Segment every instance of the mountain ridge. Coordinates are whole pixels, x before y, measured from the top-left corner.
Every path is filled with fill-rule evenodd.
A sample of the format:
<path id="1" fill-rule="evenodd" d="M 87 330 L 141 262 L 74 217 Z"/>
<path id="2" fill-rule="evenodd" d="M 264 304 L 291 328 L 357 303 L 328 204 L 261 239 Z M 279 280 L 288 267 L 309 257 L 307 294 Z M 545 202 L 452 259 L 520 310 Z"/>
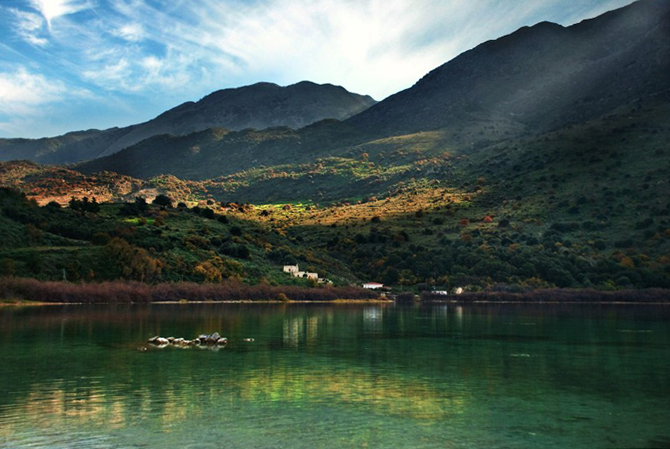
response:
<path id="1" fill-rule="evenodd" d="M 357 146 L 379 139 L 445 129 L 450 136 L 443 145 L 465 150 L 477 148 L 528 134 L 540 134 L 602 117 L 630 104 L 653 101 L 653 96 L 670 89 L 670 26 L 670 3 L 657 0 L 642 1 L 569 27 L 545 22 L 522 28 L 506 36 L 480 44 L 428 73 L 413 86 L 388 98 L 341 122 L 334 122 L 321 129 L 316 140 L 312 129 L 302 128 L 289 133 L 259 132 L 252 136 L 239 132 L 221 140 L 205 142 L 195 158 L 190 148 L 173 139 L 172 145 L 158 147 L 148 140 L 106 158 L 80 165 L 79 169 L 87 173 L 110 169 L 141 178 L 164 174 L 197 179 L 230 174 L 232 160 L 236 170 L 243 171 L 262 165 L 305 163 L 320 157 L 338 156 L 355 150 Z M 176 162 L 171 166 L 161 161 L 143 172 L 137 164 L 148 165 L 147 159 L 156 160 L 158 154 Z M 244 152 L 259 149 L 258 157 L 248 159 Z"/>
<path id="2" fill-rule="evenodd" d="M 278 126 L 300 128 L 321 120 L 330 118 L 343 119 L 361 111 L 375 103 L 373 97 L 352 93 L 340 86 L 304 81 L 283 87 L 273 83 L 264 82 L 242 87 L 218 90 L 195 102 L 186 102 L 162 113 L 149 121 L 121 128 L 116 127 L 103 130 L 74 131 L 61 136 L 37 139 L 0 139 L 0 160 L 24 159 L 44 163 L 73 163 L 109 155 L 153 136 L 162 134 L 185 135 L 210 128 L 224 128 L 235 131 L 251 128 L 261 129 Z"/>

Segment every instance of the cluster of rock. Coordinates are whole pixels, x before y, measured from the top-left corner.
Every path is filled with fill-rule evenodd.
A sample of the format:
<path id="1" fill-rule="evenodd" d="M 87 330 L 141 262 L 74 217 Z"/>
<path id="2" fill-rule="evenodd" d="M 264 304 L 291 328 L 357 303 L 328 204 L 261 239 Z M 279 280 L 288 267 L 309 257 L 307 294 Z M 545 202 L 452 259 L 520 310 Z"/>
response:
<path id="1" fill-rule="evenodd" d="M 225 337 L 221 337 L 218 332 L 211 334 L 203 334 L 192 340 L 187 340 L 183 338 L 168 337 L 166 338 L 158 336 L 154 336 L 148 340 L 148 343 L 160 347 L 171 345 L 179 347 L 194 346 L 223 346 L 228 343 L 228 339 Z M 246 341 L 251 339 L 245 339 Z"/>

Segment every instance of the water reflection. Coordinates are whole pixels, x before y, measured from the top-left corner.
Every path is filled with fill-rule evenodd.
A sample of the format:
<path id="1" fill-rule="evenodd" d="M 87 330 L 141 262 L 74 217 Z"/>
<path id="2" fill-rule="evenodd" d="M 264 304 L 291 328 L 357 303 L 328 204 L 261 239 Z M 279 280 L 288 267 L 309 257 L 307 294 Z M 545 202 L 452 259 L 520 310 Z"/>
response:
<path id="1" fill-rule="evenodd" d="M 131 439 L 151 447 L 168 447 L 157 435 L 171 434 L 177 448 L 193 443 L 192 429 L 202 429 L 215 443 L 225 437 L 230 447 L 254 440 L 258 447 L 275 447 L 278 438 L 289 447 L 347 447 L 369 444 L 390 448 L 407 437 L 409 446 L 443 447 L 460 440 L 479 446 L 496 442 L 518 447 L 562 447 L 558 444 L 595 447 L 610 438 L 618 444 L 641 445 L 666 438 L 664 418 L 670 410 L 670 382 L 666 375 L 670 366 L 670 333 L 666 308 L 555 307 L 548 310 L 531 306 L 483 307 L 446 306 L 402 308 L 380 307 L 162 306 L 130 307 L 84 307 L 0 309 L 0 382 L 7 387 L 0 390 L 0 448 L 53 447 L 56 440 L 64 447 L 121 447 Z M 137 350 L 151 334 L 190 336 L 219 330 L 231 343 L 221 351 Z M 310 423 L 302 437 L 287 430 Z M 254 343 L 243 343 L 245 337 L 255 337 Z"/>
<path id="2" fill-rule="evenodd" d="M 364 309 L 363 310 L 363 314 L 364 330 L 371 333 L 380 333 L 383 329 L 383 315 L 384 307 L 369 307 Z"/>

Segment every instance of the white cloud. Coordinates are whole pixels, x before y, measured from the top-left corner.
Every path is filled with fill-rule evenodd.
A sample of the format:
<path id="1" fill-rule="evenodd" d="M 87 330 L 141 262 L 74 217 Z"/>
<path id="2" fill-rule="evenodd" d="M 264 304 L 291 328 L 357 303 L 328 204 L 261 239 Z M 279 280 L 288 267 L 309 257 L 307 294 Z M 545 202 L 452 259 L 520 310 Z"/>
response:
<path id="1" fill-rule="evenodd" d="M 127 41 L 132 42 L 138 42 L 143 40 L 145 36 L 145 33 L 142 25 L 138 23 L 131 23 L 122 26 L 116 30 L 113 34 Z"/>
<path id="2" fill-rule="evenodd" d="M 29 130 L 39 129 L 38 117 L 42 116 L 44 112 L 44 107 L 63 100 L 63 96 L 66 90 L 62 83 L 52 81 L 41 75 L 28 72 L 24 67 L 12 72 L 0 72 L 0 131 L 9 135 L 19 135 L 23 136 L 31 134 Z"/>
<path id="3" fill-rule="evenodd" d="M 29 1 L 33 8 L 40 12 L 46 21 L 49 28 L 50 28 L 53 20 L 59 17 L 76 13 L 89 7 L 87 0 L 29 0 Z"/>
<path id="4" fill-rule="evenodd" d="M 61 101 L 64 95 L 67 91 L 65 85 L 61 82 L 48 79 L 42 75 L 31 73 L 22 67 L 13 72 L 0 72 L 0 108 L 4 115 L 29 115 L 34 113 L 36 108 L 44 104 Z"/>
<path id="5" fill-rule="evenodd" d="M 50 121 L 52 116 L 62 113 L 63 108 L 62 103 L 66 100 L 98 100 L 90 91 L 80 88 L 71 88 L 61 81 L 49 78 L 41 74 L 31 72 L 23 66 L 15 70 L 7 72 L 0 72 L 0 130 L 9 135 L 32 136 L 44 135 L 45 132 L 56 132 L 57 130 L 51 127 Z"/>
<path id="6" fill-rule="evenodd" d="M 40 35 L 43 34 L 45 22 L 43 18 L 40 15 L 33 13 L 12 8 L 8 10 L 16 17 L 15 30 L 20 37 L 33 45 L 39 46 L 43 46 L 47 44 L 48 40 Z"/>

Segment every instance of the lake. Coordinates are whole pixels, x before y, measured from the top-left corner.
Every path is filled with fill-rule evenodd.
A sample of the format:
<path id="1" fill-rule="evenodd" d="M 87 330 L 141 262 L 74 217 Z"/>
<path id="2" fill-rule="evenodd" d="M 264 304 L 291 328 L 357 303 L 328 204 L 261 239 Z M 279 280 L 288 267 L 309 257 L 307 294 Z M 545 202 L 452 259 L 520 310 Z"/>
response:
<path id="1" fill-rule="evenodd" d="M 498 447 L 521 448 L 561 448 L 670 447 L 670 306 L 657 305 L 443 305 L 408 307 L 381 305 L 156 304 L 152 305 L 0 307 L 0 449 L 45 448 L 449 448 Z M 219 349 L 151 348 L 144 342 L 153 335 L 191 338 L 216 331 L 229 338 L 229 345 Z"/>

